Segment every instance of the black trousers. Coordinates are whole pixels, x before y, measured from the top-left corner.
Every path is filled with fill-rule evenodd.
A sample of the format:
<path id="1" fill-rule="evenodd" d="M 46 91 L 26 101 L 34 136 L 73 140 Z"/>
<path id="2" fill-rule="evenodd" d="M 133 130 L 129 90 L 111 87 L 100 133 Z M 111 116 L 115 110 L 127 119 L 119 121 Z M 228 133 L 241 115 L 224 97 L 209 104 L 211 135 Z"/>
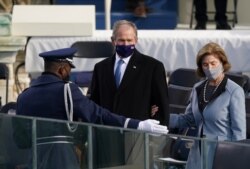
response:
<path id="1" fill-rule="evenodd" d="M 214 0 L 215 8 L 216 12 L 215 17 L 215 21 L 219 23 L 226 23 L 227 21 L 226 10 L 227 12 L 227 0 Z M 208 20 L 207 13 L 207 5 L 206 0 L 194 0 L 196 10 L 195 17 L 197 22 L 203 23 L 207 21 Z"/>

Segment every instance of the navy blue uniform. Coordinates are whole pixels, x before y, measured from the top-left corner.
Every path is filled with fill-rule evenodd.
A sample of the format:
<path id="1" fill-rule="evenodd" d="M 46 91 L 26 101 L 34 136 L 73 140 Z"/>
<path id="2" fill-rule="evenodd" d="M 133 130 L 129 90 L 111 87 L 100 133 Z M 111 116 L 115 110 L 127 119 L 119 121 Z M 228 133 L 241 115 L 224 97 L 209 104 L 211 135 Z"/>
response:
<path id="1" fill-rule="evenodd" d="M 64 88 L 65 82 L 55 75 L 51 73 L 43 73 L 40 77 L 33 82 L 29 88 L 24 91 L 19 96 L 17 100 L 17 115 L 23 115 L 56 119 L 67 120 L 64 98 Z M 87 122 L 123 127 L 126 120 L 126 118 L 112 113 L 106 109 L 102 108 L 86 97 L 82 93 L 76 84 L 70 83 L 71 92 L 72 92 L 74 119 L 82 119 L 82 121 Z M 65 169 L 72 169 L 70 168 L 78 169 L 79 167 L 78 160 L 75 151 L 74 147 L 71 141 L 72 135 L 68 134 L 67 137 L 67 141 L 71 144 L 57 144 L 43 143 L 37 146 L 38 164 L 38 169 L 52 169 L 56 168 Z M 42 142 L 42 138 L 53 136 L 53 138 L 58 139 L 56 137 L 66 133 L 65 131 L 66 125 L 60 127 L 63 129 L 56 130 L 54 133 L 53 129 L 58 129 L 58 127 L 52 125 L 57 125 L 50 122 L 48 125 L 37 125 L 37 136 Z M 130 119 L 128 123 L 128 128 L 138 128 L 139 120 Z M 17 126 L 16 128 L 21 129 Z"/>
<path id="2" fill-rule="evenodd" d="M 64 86 L 65 82 L 58 77 L 49 73 L 45 73 L 32 83 L 31 87 L 27 89 L 18 97 L 17 102 L 17 115 L 26 115 L 31 116 L 51 118 L 58 119 L 67 120 L 64 98 Z M 76 84 L 72 83 L 70 85 L 73 101 L 73 105 L 74 119 L 81 118 L 83 122 L 88 122 L 100 124 L 110 125 L 114 126 L 123 127 L 126 119 L 125 117 L 116 115 L 112 113 L 106 109 L 102 108 L 86 97 L 82 93 Z M 131 119 L 128 124 L 128 128 L 137 128 L 139 121 Z"/>

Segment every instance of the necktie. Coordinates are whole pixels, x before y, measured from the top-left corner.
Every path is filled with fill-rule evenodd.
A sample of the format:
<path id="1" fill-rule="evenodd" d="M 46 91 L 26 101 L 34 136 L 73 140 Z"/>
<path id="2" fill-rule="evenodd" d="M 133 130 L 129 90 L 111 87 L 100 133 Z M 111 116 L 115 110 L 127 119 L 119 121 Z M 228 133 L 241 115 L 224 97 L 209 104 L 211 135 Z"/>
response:
<path id="1" fill-rule="evenodd" d="M 121 65 L 125 62 L 121 59 L 120 59 L 117 64 L 117 66 L 115 72 L 115 79 L 116 85 L 118 88 L 121 80 Z"/>

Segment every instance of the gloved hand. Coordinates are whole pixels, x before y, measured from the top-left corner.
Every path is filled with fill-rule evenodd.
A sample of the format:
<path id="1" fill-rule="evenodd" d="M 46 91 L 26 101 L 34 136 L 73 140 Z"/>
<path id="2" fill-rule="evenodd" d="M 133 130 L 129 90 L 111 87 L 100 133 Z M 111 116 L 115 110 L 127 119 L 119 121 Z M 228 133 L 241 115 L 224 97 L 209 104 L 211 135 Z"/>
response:
<path id="1" fill-rule="evenodd" d="M 167 134 L 168 132 L 167 126 L 159 125 L 160 122 L 156 120 L 150 119 L 149 119 L 139 122 L 138 128 L 136 129 L 140 130 L 147 131 L 154 133 L 163 134 Z"/>

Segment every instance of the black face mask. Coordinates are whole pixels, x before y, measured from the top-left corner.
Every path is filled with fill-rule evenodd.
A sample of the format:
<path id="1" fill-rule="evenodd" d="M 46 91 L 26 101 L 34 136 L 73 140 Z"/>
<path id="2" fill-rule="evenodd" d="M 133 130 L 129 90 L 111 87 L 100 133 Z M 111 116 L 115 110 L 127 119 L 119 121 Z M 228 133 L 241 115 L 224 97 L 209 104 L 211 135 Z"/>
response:
<path id="1" fill-rule="evenodd" d="M 133 54 L 131 53 L 133 53 L 135 49 L 135 45 L 134 44 L 132 45 L 116 45 L 116 51 L 121 58 L 126 58 L 131 55 Z"/>

